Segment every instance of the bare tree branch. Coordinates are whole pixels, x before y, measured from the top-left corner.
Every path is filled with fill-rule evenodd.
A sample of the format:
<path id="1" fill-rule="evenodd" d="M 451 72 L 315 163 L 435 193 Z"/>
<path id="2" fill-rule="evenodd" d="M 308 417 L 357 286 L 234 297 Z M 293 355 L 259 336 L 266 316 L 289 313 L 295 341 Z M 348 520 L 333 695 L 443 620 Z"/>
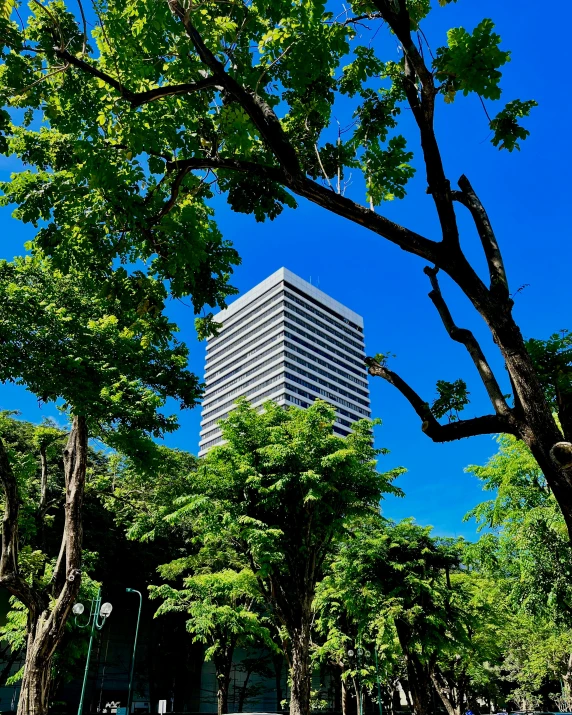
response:
<path id="1" fill-rule="evenodd" d="M 509 416 L 495 414 L 483 416 L 465 420 L 460 420 L 443 425 L 439 423 L 432 413 L 429 404 L 425 401 L 398 375 L 386 367 L 376 362 L 374 358 L 366 358 L 369 375 L 381 377 L 398 389 L 409 402 L 422 421 L 422 431 L 434 441 L 439 443 L 452 441 L 478 435 L 504 433 L 516 434 L 514 422 Z"/>
<path id="2" fill-rule="evenodd" d="M 382 14 L 379 12 L 374 12 L 370 13 L 367 13 L 353 17 L 347 18 L 343 21 L 339 22 L 336 21 L 336 23 L 342 26 L 346 26 L 352 24 L 359 24 L 365 20 L 369 21 L 379 19 L 384 19 Z"/>
<path id="3" fill-rule="evenodd" d="M 469 353 L 479 373 L 496 413 L 500 415 L 510 415 L 511 411 L 507 404 L 499 385 L 489 364 L 478 342 L 470 330 L 458 327 L 455 323 L 442 295 L 437 277 L 438 268 L 425 267 L 424 271 L 430 280 L 432 288 L 429 296 L 434 304 L 451 339 L 464 345 Z"/>
<path id="4" fill-rule="evenodd" d="M 497 242 L 495 234 L 485 209 L 473 189 L 467 177 L 463 174 L 458 181 L 461 191 L 452 191 L 453 199 L 464 205 L 471 213 L 481 241 L 488 265 L 492 291 L 496 291 L 500 288 L 504 297 L 509 298 L 509 291 L 506 273 L 500 249 Z"/>

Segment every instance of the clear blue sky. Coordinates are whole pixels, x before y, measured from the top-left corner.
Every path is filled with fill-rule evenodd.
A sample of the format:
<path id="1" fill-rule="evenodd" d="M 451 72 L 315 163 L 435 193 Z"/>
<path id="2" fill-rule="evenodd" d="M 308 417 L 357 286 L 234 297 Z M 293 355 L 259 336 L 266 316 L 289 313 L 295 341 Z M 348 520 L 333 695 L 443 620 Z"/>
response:
<path id="1" fill-rule="evenodd" d="M 459 97 L 453 106 L 438 108 L 437 125 L 447 172 L 453 181 L 466 172 L 487 208 L 503 249 L 512 291 L 528 284 L 516 297 L 515 314 L 526 336 L 543 337 L 564 327 L 571 328 L 572 283 L 570 279 L 572 248 L 569 213 L 571 168 L 570 115 L 572 104 L 567 83 L 568 51 L 564 42 L 554 42 L 555 29 L 571 26 L 572 5 L 562 0 L 551 5 L 550 12 L 539 11 L 538 3 L 527 0 L 459 0 L 458 4 L 437 10 L 423 27 L 433 48 L 443 44 L 447 28 L 462 25 L 470 30 L 484 17 L 492 17 L 503 40 L 502 46 L 512 51 L 512 61 L 504 68 L 503 99 L 536 99 L 539 103 L 527 125 L 531 132 L 520 153 L 500 152 L 490 145 L 486 118 L 478 100 Z M 470 417 L 490 410 L 465 349 L 449 340 L 427 296 L 428 286 L 422 262 L 352 224 L 303 201 L 296 211 L 289 210 L 272 223 L 258 224 L 250 217 L 233 213 L 222 202 L 217 205 L 219 223 L 225 236 L 233 241 L 243 260 L 232 281 L 242 293 L 283 265 L 364 316 L 367 352 L 391 351 L 397 355 L 391 366 L 429 400 L 435 396 L 435 380 L 465 378 L 473 399 L 465 414 Z M 383 427 L 377 429 L 377 443 L 392 450 L 380 467 L 403 465 L 409 470 L 399 483 L 406 493 L 405 499 L 388 499 L 384 513 L 398 519 L 410 515 L 444 535 L 474 535 L 474 526 L 462 522 L 463 515 L 483 497 L 479 484 L 463 471 L 466 464 L 482 462 L 496 450 L 490 436 L 444 445 L 435 445 L 421 433 L 418 419 L 401 396 L 380 379 L 371 380 L 373 414 L 383 419 Z M 430 199 L 425 195 L 420 164 L 418 178 L 411 183 L 407 199 L 380 208 L 387 216 L 436 239 L 437 227 Z M 479 337 L 504 385 L 507 381 L 494 346 L 479 320 L 456 289 L 443 280 L 443 287 L 458 325 L 472 328 Z M 57 413 L 52 406 L 39 407 L 35 398 L 16 386 L 0 386 L 0 409 L 20 409 L 23 417 L 32 420 Z M 194 336 L 192 310 L 175 301 L 169 308 L 191 350 L 191 368 L 202 376 L 205 348 Z M 33 234 L 31 228 L 14 221 L 6 209 L 0 212 L 3 257 L 11 258 Z M 181 429 L 167 439 L 167 444 L 197 452 L 200 410 L 180 415 Z M 480 256 L 476 237 L 465 220 L 464 246 L 469 256 Z M 0 178 L 5 180 L 16 167 L 13 161 L 0 156 Z M 489 103 L 489 111 L 494 114 L 501 108 Z"/>

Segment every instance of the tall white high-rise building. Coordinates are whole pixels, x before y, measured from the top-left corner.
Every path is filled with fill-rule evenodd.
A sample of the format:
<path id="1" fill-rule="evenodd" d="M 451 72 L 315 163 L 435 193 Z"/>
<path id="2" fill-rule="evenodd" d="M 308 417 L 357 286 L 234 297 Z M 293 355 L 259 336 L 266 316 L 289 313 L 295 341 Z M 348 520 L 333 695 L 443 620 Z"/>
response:
<path id="1" fill-rule="evenodd" d="M 305 407 L 318 398 L 328 401 L 336 410 L 337 419 L 334 429 L 341 435 L 350 434 L 352 422 L 371 415 L 367 371 L 364 362 L 363 318 L 285 268 L 281 268 L 219 313 L 214 319 L 222 325 L 218 336 L 208 339 L 205 373 L 205 391 L 203 400 L 199 455 L 203 455 L 209 448 L 222 442 L 221 431 L 217 423 L 228 415 L 237 399 L 244 395 L 254 407 L 270 399 L 283 405 L 293 404 Z"/>

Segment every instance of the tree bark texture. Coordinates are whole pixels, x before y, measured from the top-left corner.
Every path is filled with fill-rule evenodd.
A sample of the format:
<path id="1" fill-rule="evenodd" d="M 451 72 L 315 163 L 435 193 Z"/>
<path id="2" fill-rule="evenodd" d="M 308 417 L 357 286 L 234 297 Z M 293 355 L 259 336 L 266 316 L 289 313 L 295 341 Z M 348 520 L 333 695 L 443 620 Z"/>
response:
<path id="1" fill-rule="evenodd" d="M 342 676 L 346 667 L 342 664 L 340 671 L 341 693 L 341 709 L 342 715 L 350 715 L 351 710 L 350 705 L 350 694 L 345 680 Z"/>
<path id="2" fill-rule="evenodd" d="M 448 681 L 437 667 L 432 676 L 432 680 L 436 690 L 439 695 L 448 715 L 462 715 L 464 700 L 464 696 L 462 690 L 455 684 Z"/>
<path id="3" fill-rule="evenodd" d="M 3 521 L 2 552 L 0 563 L 0 584 L 25 604 L 28 610 L 28 632 L 25 664 L 17 713 L 21 715 L 45 715 L 48 711 L 52 657 L 64 634 L 65 625 L 81 584 L 82 509 L 87 465 L 88 437 L 85 417 L 74 417 L 72 427 L 64 453 L 64 463 L 66 487 L 65 517 L 61 548 L 52 583 L 46 590 L 29 586 L 19 572 L 18 561 L 18 514 L 20 503 L 16 480 L 3 445 L 0 441 L 0 474 L 5 496 L 5 509 Z"/>
<path id="4" fill-rule="evenodd" d="M 215 667 L 217 682 L 217 711 L 218 715 L 226 715 L 228 712 L 228 699 L 230 684 L 230 680 L 233 656 L 235 647 L 235 643 L 231 642 L 222 652 L 214 656 L 213 660 Z"/>
<path id="5" fill-rule="evenodd" d="M 422 663 L 414 653 L 406 653 L 406 664 L 408 676 L 408 681 L 412 702 L 413 708 L 415 715 L 431 715 L 432 709 L 432 695 L 433 685 L 431 677 L 431 667 Z"/>
<path id="6" fill-rule="evenodd" d="M 310 709 L 311 684 L 310 649 L 311 614 L 310 607 L 303 609 L 301 621 L 291 632 L 291 682 L 290 705 L 290 715 L 309 715 Z"/>

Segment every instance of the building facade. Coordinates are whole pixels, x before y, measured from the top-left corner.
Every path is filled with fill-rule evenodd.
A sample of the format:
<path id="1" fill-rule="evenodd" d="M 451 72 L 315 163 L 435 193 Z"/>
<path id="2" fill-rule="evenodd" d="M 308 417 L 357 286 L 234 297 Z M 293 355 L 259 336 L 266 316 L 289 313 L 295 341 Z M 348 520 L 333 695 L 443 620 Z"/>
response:
<path id="1" fill-rule="evenodd" d="M 218 422 L 226 417 L 239 397 L 244 396 L 255 407 L 271 399 L 279 404 L 307 407 L 317 398 L 325 400 L 336 409 L 335 431 L 344 436 L 349 435 L 353 422 L 371 416 L 362 317 L 285 268 L 281 268 L 219 313 L 214 319 L 222 326 L 219 335 L 208 340 L 205 373 L 205 392 L 203 400 L 199 455 L 203 455 L 211 447 L 223 442 Z"/>

